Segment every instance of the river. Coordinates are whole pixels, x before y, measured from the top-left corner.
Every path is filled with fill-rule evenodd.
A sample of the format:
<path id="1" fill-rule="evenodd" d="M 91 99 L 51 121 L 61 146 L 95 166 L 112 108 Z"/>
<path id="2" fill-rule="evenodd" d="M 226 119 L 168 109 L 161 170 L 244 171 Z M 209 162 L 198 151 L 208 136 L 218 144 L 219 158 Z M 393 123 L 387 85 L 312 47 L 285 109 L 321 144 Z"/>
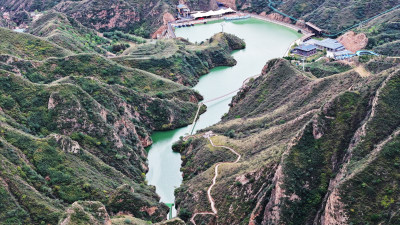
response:
<path id="1" fill-rule="evenodd" d="M 282 57 L 290 44 L 301 36 L 297 31 L 275 24 L 251 18 L 249 19 L 226 22 L 215 22 L 176 29 L 176 36 L 186 38 L 190 41 L 199 43 L 203 41 L 224 29 L 224 32 L 233 34 L 243 39 L 246 43 L 246 49 L 231 53 L 237 61 L 237 65 L 232 67 L 220 67 L 212 69 L 208 74 L 201 77 L 199 82 L 194 88 L 207 100 L 220 96 L 240 88 L 244 80 L 249 77 L 260 73 L 263 67 L 267 61 L 273 58 Z M 182 181 L 181 164 L 181 159 L 180 154 L 172 152 L 172 144 L 189 131 L 188 127 L 182 128 L 164 132 L 155 132 L 152 136 L 154 143 L 150 146 L 148 155 L 149 171 L 146 176 L 149 185 L 156 185 L 156 191 L 161 197 L 161 201 L 165 203 L 173 203 L 175 199 L 174 194 L 174 190 L 181 185 Z M 234 94 L 217 101 L 207 103 L 207 112 L 201 115 L 195 127 L 195 131 L 209 126 L 219 122 L 221 118 L 229 109 L 229 104 Z M 173 216 L 177 215 L 175 209 L 173 209 Z"/>

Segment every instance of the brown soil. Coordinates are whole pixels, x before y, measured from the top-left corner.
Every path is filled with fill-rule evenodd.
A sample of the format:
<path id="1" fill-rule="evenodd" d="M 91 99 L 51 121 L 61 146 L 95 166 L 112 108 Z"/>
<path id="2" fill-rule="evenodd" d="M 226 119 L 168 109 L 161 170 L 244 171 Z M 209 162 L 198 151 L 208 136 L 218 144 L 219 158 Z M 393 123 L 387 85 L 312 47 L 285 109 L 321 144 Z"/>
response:
<path id="1" fill-rule="evenodd" d="M 337 38 L 338 41 L 343 44 L 346 48 L 347 49 L 353 52 L 359 51 L 360 50 L 366 47 L 367 43 L 368 43 L 368 39 L 364 33 L 361 33 L 357 34 L 353 31 L 348 31 L 350 32 L 347 32 L 341 36 Z"/>

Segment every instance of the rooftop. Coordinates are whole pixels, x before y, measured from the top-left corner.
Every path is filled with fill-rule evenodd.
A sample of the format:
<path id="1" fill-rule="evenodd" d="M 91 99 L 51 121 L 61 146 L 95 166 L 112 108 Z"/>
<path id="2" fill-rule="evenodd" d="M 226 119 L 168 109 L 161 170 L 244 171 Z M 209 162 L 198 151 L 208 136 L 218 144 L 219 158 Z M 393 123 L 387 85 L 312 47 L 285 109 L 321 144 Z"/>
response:
<path id="1" fill-rule="evenodd" d="M 344 49 L 344 47 L 341 43 L 336 40 L 328 38 L 329 39 L 326 39 L 316 42 L 316 44 L 327 48 L 333 49 L 337 49 L 342 48 Z"/>
<path id="2" fill-rule="evenodd" d="M 333 53 L 335 56 L 348 55 L 354 54 L 354 53 L 348 50 L 344 50 L 342 51 L 335 52 Z"/>
<path id="3" fill-rule="evenodd" d="M 178 6 L 177 4 L 177 8 L 181 9 L 182 8 L 189 8 L 187 6 L 183 4 L 179 4 Z"/>
<path id="4" fill-rule="evenodd" d="M 317 46 L 312 45 L 301 45 L 295 48 L 295 49 L 303 51 L 311 51 L 317 48 L 315 47 Z"/>

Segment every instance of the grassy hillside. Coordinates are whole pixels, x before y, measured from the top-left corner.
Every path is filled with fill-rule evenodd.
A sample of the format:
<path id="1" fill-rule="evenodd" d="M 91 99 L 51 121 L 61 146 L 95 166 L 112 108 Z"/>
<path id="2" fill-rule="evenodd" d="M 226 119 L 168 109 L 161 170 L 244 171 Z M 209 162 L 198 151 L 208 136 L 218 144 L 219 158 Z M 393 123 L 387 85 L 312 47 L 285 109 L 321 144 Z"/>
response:
<path id="1" fill-rule="evenodd" d="M 104 55 L 111 56 L 114 54 L 121 54 L 127 47 L 139 44 L 146 43 L 145 39 L 130 34 L 124 33 L 120 31 L 106 32 L 102 34 L 92 29 L 86 27 L 76 20 L 61 13 L 51 10 L 43 15 L 30 26 L 28 32 L 34 35 L 46 38 L 48 40 L 74 52 L 75 53 L 92 53 L 96 52 Z"/>
<path id="2" fill-rule="evenodd" d="M 378 144 L 386 140 L 382 145 L 387 146 L 399 135 L 397 131 L 399 126 L 397 92 L 397 80 L 400 69 L 396 63 L 377 66 L 376 60 L 362 66 L 371 68 L 371 76 L 363 78 L 351 68 L 347 68 L 343 71 L 340 65 L 331 64 L 329 71 L 319 78 L 303 72 L 285 60 L 272 60 L 267 63 L 260 77 L 251 82 L 233 99 L 230 110 L 220 123 L 202 131 L 211 130 L 218 135 L 211 138 L 215 144 L 229 146 L 237 151 L 243 156 L 238 164 L 226 164 L 220 167 L 217 182 L 212 191 L 218 212 L 217 222 L 237 224 L 243 223 L 266 224 L 278 223 L 287 224 L 337 224 L 341 221 L 357 224 L 390 224 L 398 219 L 398 206 L 394 204 L 399 199 L 396 194 L 395 172 L 385 173 L 391 169 L 372 165 L 384 165 L 385 151 Z M 206 193 L 214 173 L 214 165 L 218 162 L 226 162 L 236 158 L 232 153 L 221 148 L 212 147 L 207 140 L 198 136 L 185 142 L 176 143 L 175 149 L 182 152 L 184 184 L 176 191 L 177 203 L 181 218 L 187 221 L 194 212 L 211 211 Z M 377 184 L 386 189 L 368 187 L 376 182 L 368 179 L 381 176 L 377 174 L 386 174 Z M 199 215 L 195 218 L 199 221 L 210 221 L 210 216 Z M 367 190 L 381 190 L 373 194 Z M 371 175 L 370 169 L 377 171 Z M 366 127 L 365 133 L 359 132 Z M 390 147 L 392 154 L 395 147 Z M 193 204 L 194 197 L 198 203 Z"/>
<path id="3" fill-rule="evenodd" d="M 36 21 L 32 24 L 28 31 L 30 33 L 36 36 L 44 37 L 48 40 L 74 52 L 74 53 L 91 52 L 95 52 L 104 53 L 107 51 L 101 47 L 111 43 L 111 41 L 105 38 L 99 37 L 94 30 L 89 29 L 85 27 L 75 20 L 60 13 L 50 11 L 42 16 Z"/>
<path id="4" fill-rule="evenodd" d="M 372 49 L 379 53 L 383 55 L 394 56 L 400 56 L 399 46 L 400 48 L 400 9 L 398 9 L 388 14 L 373 20 L 358 30 L 366 33 L 368 37 L 368 43 L 367 48 Z"/>
<path id="5" fill-rule="evenodd" d="M 145 162 L 146 154 L 143 147 L 150 144 L 149 129 L 166 129 L 187 124 L 194 116 L 197 105 L 177 100 L 164 100 L 141 95 L 136 92 L 118 85 L 113 86 L 107 85 L 98 80 L 76 77 L 57 83 L 46 85 L 33 83 L 11 73 L 3 71 L 1 76 L 0 105 L 3 117 L 1 125 L 2 137 L 7 145 L 20 151 L 17 155 L 24 162 L 19 165 L 7 166 L 7 170 L 16 170 L 32 165 L 31 169 L 21 170 L 22 174 L 31 173 L 36 175 L 22 175 L 21 181 L 14 187 L 12 181 L 17 178 L 12 172 L 2 173 L 2 177 L 10 188 L 9 196 L 17 198 L 16 203 L 10 211 L 21 207 L 28 210 L 26 213 L 35 225 L 43 221 L 54 224 L 60 217 L 60 213 L 66 205 L 78 200 L 94 200 L 103 202 L 111 213 L 122 211 L 129 212 L 138 217 L 156 221 L 163 219 L 168 208 L 159 204 L 157 195 L 144 183 L 144 174 L 147 169 Z M 55 204 L 44 196 L 51 196 L 59 206 L 49 212 L 49 204 Z M 149 214 L 141 211 L 144 207 L 152 207 L 156 206 L 156 213 Z M 112 196 L 120 195 L 120 191 L 127 202 L 122 204 Z M 34 190 L 38 192 L 38 197 L 28 193 Z M 135 192 L 129 191 L 132 186 Z M 23 189 L 19 193 L 17 187 Z M 26 179 L 39 179 L 30 181 Z M 28 201 L 25 196 L 30 196 Z"/>
<path id="6" fill-rule="evenodd" d="M 4 28 L 0 28 L 0 38 L 3 40 L 0 44 L 0 54 L 4 54 L 13 55 L 24 59 L 35 60 L 43 60 L 50 57 L 61 57 L 66 56 L 71 54 L 70 52 L 52 43 L 31 35 L 27 34 L 21 34 Z"/>
<path id="7" fill-rule="evenodd" d="M 42 16 L 43 21 L 31 32 L 43 35 L 47 40 L 26 34 L 17 33 L 4 29 L 0 30 L 3 40 L 0 47 L 0 154 L 2 163 L 0 170 L 0 193 L 2 197 L 0 220 L 6 224 L 56 224 L 63 219 L 79 220 L 86 217 L 91 224 L 101 220 L 93 219 L 93 213 L 90 201 L 96 201 L 105 206 L 104 211 L 111 216 L 121 212 L 153 222 L 164 220 L 169 208 L 159 202 L 159 198 L 152 187 L 146 185 L 144 178 L 147 169 L 145 148 L 152 143 L 150 135 L 153 130 L 167 130 L 187 125 L 192 121 L 197 108 L 197 103 L 202 97 L 195 91 L 146 71 L 121 65 L 96 53 L 94 48 L 71 48 L 74 52 L 87 51 L 93 53 L 75 54 L 53 43 L 50 37 L 67 34 L 76 39 L 78 43 L 87 43 L 88 39 L 80 39 L 85 31 L 94 32 L 78 24 L 66 25 L 68 18 L 58 13 Z M 82 214 L 75 215 L 72 211 L 82 209 Z M 68 29 L 58 32 L 64 25 Z M 70 43 L 67 39 L 59 44 Z"/>

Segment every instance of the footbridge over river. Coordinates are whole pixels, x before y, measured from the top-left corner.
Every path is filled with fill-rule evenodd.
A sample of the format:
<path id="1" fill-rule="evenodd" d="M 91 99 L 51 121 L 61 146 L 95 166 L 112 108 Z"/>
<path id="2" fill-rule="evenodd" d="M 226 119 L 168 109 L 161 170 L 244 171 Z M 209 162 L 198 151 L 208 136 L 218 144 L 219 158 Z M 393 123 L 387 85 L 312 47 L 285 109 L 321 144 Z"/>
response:
<path id="1" fill-rule="evenodd" d="M 204 104 L 216 101 L 224 98 L 238 92 L 239 91 L 245 88 L 250 80 L 255 79 L 261 75 L 262 74 L 258 74 L 253 76 L 252 76 L 243 81 L 242 86 L 238 89 L 231 91 L 223 95 L 219 96 L 215 98 L 204 101 L 198 103 L 198 108 L 195 117 L 188 133 L 186 134 L 189 135 L 185 138 L 192 136 L 197 120 L 199 116 L 199 111 L 200 113 L 201 108 Z"/>

